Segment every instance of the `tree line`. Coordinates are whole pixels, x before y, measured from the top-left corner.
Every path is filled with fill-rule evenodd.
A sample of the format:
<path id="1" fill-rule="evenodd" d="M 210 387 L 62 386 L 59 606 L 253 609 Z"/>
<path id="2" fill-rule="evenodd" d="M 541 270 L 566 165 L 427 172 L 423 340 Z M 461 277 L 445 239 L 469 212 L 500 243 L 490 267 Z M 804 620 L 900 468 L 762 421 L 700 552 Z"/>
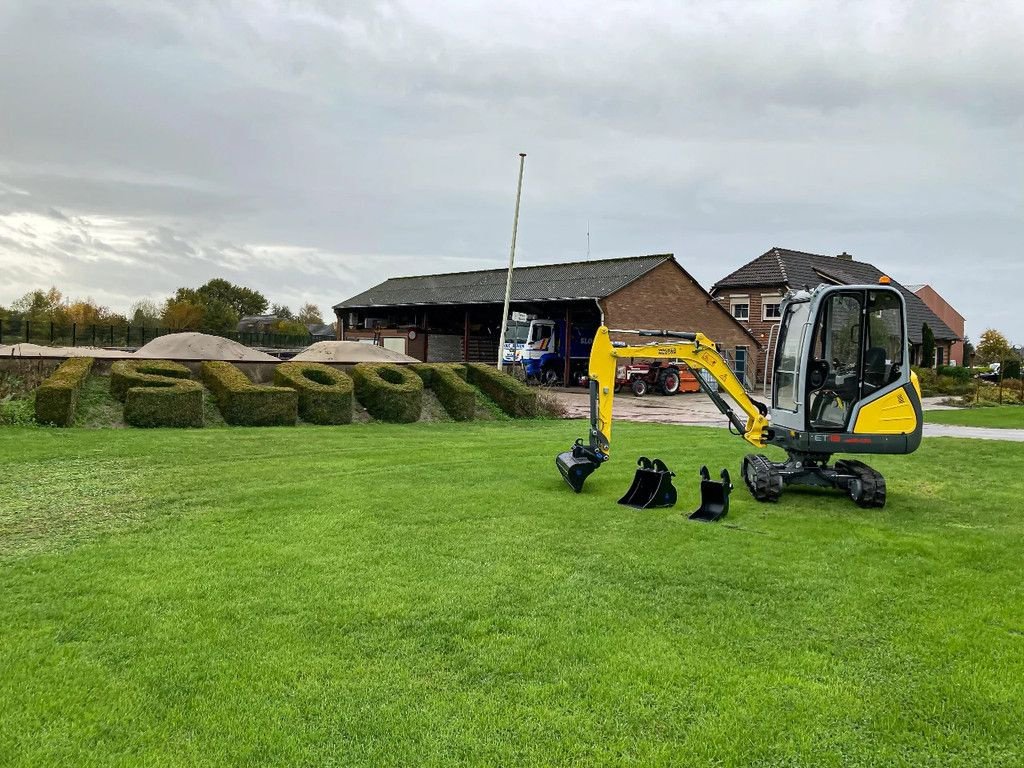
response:
<path id="1" fill-rule="evenodd" d="M 100 305 L 91 298 L 69 299 L 56 287 L 30 291 L 7 306 L 0 305 L 0 319 L 7 323 L 13 322 L 52 323 L 58 326 L 129 325 L 137 327 L 165 328 L 177 331 L 197 331 L 215 334 L 235 332 L 243 316 L 271 315 L 274 319 L 259 330 L 284 335 L 302 335 L 308 333 L 308 326 L 324 324 L 323 317 L 318 307 L 307 302 L 296 313 L 283 304 L 271 304 L 261 292 L 244 286 L 236 285 L 223 278 L 215 278 L 196 288 L 181 287 L 161 303 L 146 299 L 134 302 L 127 315 Z"/>

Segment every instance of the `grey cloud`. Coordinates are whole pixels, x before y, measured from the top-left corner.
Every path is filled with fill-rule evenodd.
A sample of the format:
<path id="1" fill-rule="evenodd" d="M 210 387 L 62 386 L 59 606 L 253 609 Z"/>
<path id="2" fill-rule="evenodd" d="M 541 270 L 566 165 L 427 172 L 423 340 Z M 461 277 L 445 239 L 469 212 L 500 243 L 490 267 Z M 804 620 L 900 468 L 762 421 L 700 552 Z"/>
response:
<path id="1" fill-rule="evenodd" d="M 1024 78 L 1024 12 L 1019 4 L 899 3 L 471 3 L 27 2 L 1 10 L 0 217 L 58 209 L 76 228 L 58 243 L 39 237 L 70 291 L 98 294 L 100 281 L 114 303 L 128 304 L 139 289 L 155 296 L 222 270 L 295 304 L 305 292 L 331 303 L 393 273 L 499 265 L 506 256 L 517 150 L 529 151 L 520 244 L 523 263 L 582 257 L 589 219 L 595 256 L 672 250 L 705 285 L 772 245 L 857 254 L 912 282 L 932 282 L 969 316 L 971 333 L 998 322 L 1024 342 L 1023 321 L 998 307 L 1013 302 L 1014 249 L 1024 234 Z M 17 258 L 44 258 L 21 223 L 17 239 L 0 243 L 0 264 L 10 276 Z M 18 279 L 0 283 L 2 302 L 39 272 L 20 268 Z M 128 235 L 88 224 L 104 217 L 124 222 Z M 119 263 L 116 275 L 81 266 Z"/>

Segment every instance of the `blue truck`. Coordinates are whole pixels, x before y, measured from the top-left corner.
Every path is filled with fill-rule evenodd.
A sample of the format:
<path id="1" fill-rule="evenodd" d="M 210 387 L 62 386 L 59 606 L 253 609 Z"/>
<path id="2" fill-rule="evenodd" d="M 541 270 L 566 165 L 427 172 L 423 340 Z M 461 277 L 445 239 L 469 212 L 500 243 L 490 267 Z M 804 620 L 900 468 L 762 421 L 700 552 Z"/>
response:
<path id="1" fill-rule="evenodd" d="M 536 319 L 531 321 L 521 356 L 527 379 L 548 385 L 561 383 L 564 375 L 566 359 L 566 323 L 561 320 Z M 597 328 L 593 326 L 572 324 L 570 330 L 571 339 L 568 348 L 570 383 L 576 383 L 587 373 L 589 357 Z"/>

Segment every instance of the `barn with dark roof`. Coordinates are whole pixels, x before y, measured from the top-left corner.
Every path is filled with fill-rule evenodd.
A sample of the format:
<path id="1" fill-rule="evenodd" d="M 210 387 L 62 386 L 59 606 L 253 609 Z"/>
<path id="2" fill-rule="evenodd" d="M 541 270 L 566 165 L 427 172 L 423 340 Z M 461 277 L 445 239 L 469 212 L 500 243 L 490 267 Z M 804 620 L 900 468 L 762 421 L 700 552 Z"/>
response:
<path id="1" fill-rule="evenodd" d="M 595 329 L 602 321 L 614 329 L 659 328 L 678 330 L 699 330 L 714 338 L 744 374 L 744 360 L 755 358 L 761 346 L 751 332 L 719 305 L 669 253 L 642 256 L 523 267 L 514 270 L 510 310 L 535 319 L 563 320 L 570 327 Z M 391 278 L 334 306 L 341 338 L 375 342 L 426 361 L 496 361 L 507 270 L 493 269 L 464 272 Z M 562 375 L 569 380 L 569 364 Z"/>

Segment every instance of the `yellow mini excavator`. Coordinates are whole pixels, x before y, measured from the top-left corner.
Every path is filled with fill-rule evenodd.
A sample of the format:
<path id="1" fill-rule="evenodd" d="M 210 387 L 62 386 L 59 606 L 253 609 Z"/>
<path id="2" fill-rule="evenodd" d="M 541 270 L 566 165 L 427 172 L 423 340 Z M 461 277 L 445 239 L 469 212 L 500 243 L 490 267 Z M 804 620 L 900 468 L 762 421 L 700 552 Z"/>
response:
<path id="1" fill-rule="evenodd" d="M 786 484 L 839 488 L 861 507 L 883 507 L 887 490 L 883 476 L 861 461 L 846 458 L 829 465 L 833 454 L 910 454 L 919 446 L 923 430 L 919 382 L 910 367 L 905 303 L 902 294 L 883 276 L 878 285 L 822 285 L 812 290 L 792 291 L 783 299 L 781 325 L 774 358 L 771 407 L 753 399 L 710 339 L 702 333 L 646 330 L 620 331 L 601 326 L 594 341 L 589 363 L 591 419 L 588 443 L 578 439 L 572 448 L 555 459 L 560 473 L 577 494 L 588 476 L 609 458 L 616 363 L 621 358 L 673 359 L 686 363 L 696 374 L 701 387 L 728 419 L 730 429 L 758 449 L 770 444 L 783 448 L 789 456 L 785 462 L 774 462 L 764 455 L 751 453 L 744 458 L 740 472 L 754 499 L 768 503 L 778 500 Z M 661 340 L 637 345 L 612 340 L 611 334 L 632 334 Z M 726 400 L 719 388 L 741 409 L 742 418 Z"/>

